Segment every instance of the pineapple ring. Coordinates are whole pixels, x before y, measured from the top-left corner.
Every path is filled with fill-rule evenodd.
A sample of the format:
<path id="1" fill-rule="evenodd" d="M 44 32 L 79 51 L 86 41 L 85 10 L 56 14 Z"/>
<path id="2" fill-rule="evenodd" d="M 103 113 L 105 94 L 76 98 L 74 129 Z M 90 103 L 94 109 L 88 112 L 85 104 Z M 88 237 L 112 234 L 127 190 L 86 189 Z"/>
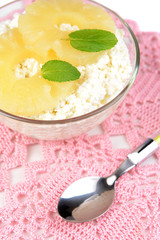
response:
<path id="1" fill-rule="evenodd" d="M 80 29 L 102 29 L 110 31 L 114 33 L 116 28 L 114 22 L 112 18 L 103 8 L 96 6 L 92 4 L 84 4 L 82 0 L 47 0 L 39 0 L 26 7 L 26 13 L 19 17 L 19 29 L 23 36 L 25 43 L 33 49 L 33 51 L 38 52 L 45 56 L 49 49 L 53 49 L 56 53 L 58 58 L 67 61 L 76 66 L 90 64 L 96 62 L 100 58 L 103 53 L 102 52 L 96 53 L 90 54 L 92 53 L 83 52 L 73 49 L 68 40 L 68 43 L 62 39 L 68 38 L 68 34 L 72 31 L 61 31 L 59 27 L 62 24 L 69 24 L 72 26 L 76 25 Z"/>
<path id="2" fill-rule="evenodd" d="M 0 94 L 0 109 L 16 115 L 26 116 L 29 117 L 38 115 L 43 112 L 53 110 L 54 107 L 56 107 L 58 102 L 73 93 L 77 86 L 77 81 L 67 82 L 61 83 L 48 81 L 42 77 L 40 69 L 37 70 L 37 73 L 33 74 L 33 76 L 21 77 L 17 77 L 15 73 L 15 69 L 19 63 L 23 63 L 27 59 L 33 59 L 37 62 L 42 64 L 47 61 L 51 59 L 57 59 L 54 51 L 50 50 L 48 55 L 46 58 L 42 57 L 35 53 L 25 48 L 22 40 L 21 35 L 17 29 L 12 29 L 0 36 L 0 87 L 1 85 Z"/>

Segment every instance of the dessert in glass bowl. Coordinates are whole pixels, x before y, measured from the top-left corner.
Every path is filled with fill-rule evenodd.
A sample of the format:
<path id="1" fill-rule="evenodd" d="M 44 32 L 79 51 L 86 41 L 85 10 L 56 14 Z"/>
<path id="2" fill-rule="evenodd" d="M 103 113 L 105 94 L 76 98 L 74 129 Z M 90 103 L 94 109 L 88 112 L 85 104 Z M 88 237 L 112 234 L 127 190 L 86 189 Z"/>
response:
<path id="1" fill-rule="evenodd" d="M 91 129 L 100 123 L 114 111 L 128 91 L 135 79 L 138 70 L 139 62 L 139 49 L 135 36 L 129 27 L 117 14 L 103 6 L 91 1 L 73 0 L 38 0 L 25 7 L 25 1 L 19 0 L 0 8 L 3 17 L 0 21 L 0 83 L 1 87 L 0 96 L 0 121 L 15 130 L 26 135 L 41 139 L 63 139 L 73 137 Z M 14 4 L 14 13 L 11 9 Z"/>

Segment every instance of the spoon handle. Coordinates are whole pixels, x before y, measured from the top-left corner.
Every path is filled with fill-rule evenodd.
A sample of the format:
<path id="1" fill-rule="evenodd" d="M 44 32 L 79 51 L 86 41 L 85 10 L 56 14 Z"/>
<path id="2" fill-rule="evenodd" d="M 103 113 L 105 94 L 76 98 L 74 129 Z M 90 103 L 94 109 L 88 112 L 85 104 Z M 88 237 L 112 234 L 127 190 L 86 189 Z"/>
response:
<path id="1" fill-rule="evenodd" d="M 128 154 L 127 158 L 119 167 L 111 176 L 114 176 L 115 180 L 116 180 L 122 175 L 134 167 L 139 163 L 146 159 L 147 158 L 157 150 L 159 146 L 160 142 L 160 135 L 157 135 L 154 139 L 150 138 L 149 138 L 142 144 L 132 152 L 129 154 Z"/>

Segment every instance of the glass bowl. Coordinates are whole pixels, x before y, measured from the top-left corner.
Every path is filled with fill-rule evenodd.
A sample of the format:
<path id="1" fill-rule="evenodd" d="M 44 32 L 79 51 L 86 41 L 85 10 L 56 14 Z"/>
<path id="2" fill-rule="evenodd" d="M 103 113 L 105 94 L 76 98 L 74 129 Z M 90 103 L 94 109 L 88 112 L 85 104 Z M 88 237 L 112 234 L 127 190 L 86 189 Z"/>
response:
<path id="1" fill-rule="evenodd" d="M 21 117 L 8 113 L 4 111 L 0 110 L 0 122 L 12 129 L 18 132 L 28 136 L 43 140 L 56 140 L 65 139 L 77 136 L 92 129 L 96 126 L 103 122 L 106 118 L 111 115 L 124 98 L 130 88 L 134 82 L 138 71 L 140 59 L 139 47 L 136 38 L 134 34 L 126 22 L 119 16 L 113 11 L 95 2 L 91 1 L 90 2 L 104 7 L 109 14 L 111 14 L 118 28 L 122 28 L 125 34 L 124 40 L 128 48 L 132 67 L 132 71 L 129 78 L 127 83 L 123 90 L 112 100 L 108 103 L 104 105 L 96 110 L 80 116 L 68 119 L 62 120 L 34 120 Z M 26 5 L 32 2 L 31 0 L 17 0 L 13 2 L 3 6 L 0 9 L 0 22 L 1 22 L 7 19 L 12 19 L 15 13 L 22 13 L 25 9 Z"/>

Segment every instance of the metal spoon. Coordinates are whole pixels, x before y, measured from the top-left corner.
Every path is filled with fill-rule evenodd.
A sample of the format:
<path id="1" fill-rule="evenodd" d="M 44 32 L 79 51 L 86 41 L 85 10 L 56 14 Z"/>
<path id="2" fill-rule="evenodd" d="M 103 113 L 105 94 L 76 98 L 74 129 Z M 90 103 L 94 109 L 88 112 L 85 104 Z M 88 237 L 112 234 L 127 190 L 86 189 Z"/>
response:
<path id="1" fill-rule="evenodd" d="M 78 180 L 71 184 L 64 192 L 61 196 L 58 205 L 58 212 L 61 217 L 65 220 L 69 222 L 86 222 L 94 219 L 100 216 L 108 210 L 111 206 L 113 202 L 115 195 L 115 183 L 119 177 L 134 167 L 143 160 L 150 156 L 154 152 L 155 152 L 158 147 L 160 143 L 160 135 L 153 139 L 149 138 L 141 145 L 135 150 L 128 155 L 127 158 L 119 167 L 113 174 L 105 178 L 101 177 L 86 177 Z"/>

